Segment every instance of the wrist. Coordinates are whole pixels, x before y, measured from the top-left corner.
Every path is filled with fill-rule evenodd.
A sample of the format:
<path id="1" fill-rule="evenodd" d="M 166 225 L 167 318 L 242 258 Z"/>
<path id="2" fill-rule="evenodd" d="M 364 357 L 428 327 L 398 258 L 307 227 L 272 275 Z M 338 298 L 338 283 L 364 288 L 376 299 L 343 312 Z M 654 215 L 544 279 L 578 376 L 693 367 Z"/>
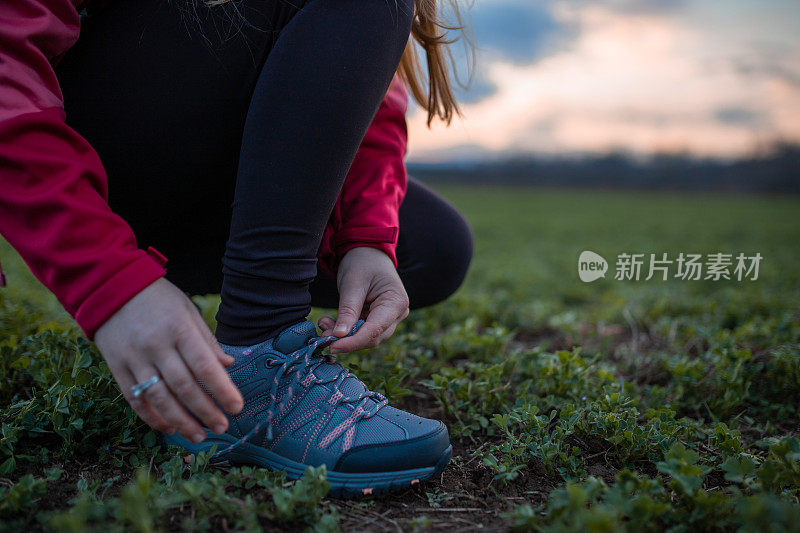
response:
<path id="1" fill-rule="evenodd" d="M 82 303 L 73 316 L 89 340 L 93 340 L 96 333 L 106 322 L 131 300 L 156 281 L 163 278 L 166 273 L 162 264 L 150 255 L 143 254 L 134 261 L 115 274 L 94 290 Z"/>
<path id="2" fill-rule="evenodd" d="M 368 246 L 361 246 L 353 248 L 344 254 L 339 264 L 337 275 L 337 283 L 341 283 L 342 278 L 346 275 L 350 275 L 365 276 L 369 278 L 390 272 L 396 274 L 396 269 L 391 257 L 380 249 Z"/>
<path id="3" fill-rule="evenodd" d="M 354 243 L 339 252 L 338 257 L 339 257 L 338 264 L 340 267 L 345 261 L 345 257 L 350 256 L 351 258 L 356 256 L 371 257 L 382 261 L 385 256 L 394 267 L 396 267 L 395 245 L 391 243 L 365 243 Z M 350 253 L 356 251 L 353 255 Z"/>
<path id="4" fill-rule="evenodd" d="M 388 261 L 394 268 L 394 263 L 390 254 L 381 248 L 368 245 L 363 245 L 354 247 L 347 251 L 342 257 L 339 265 L 343 265 L 354 260 L 377 261 L 382 262 Z"/>
<path id="5" fill-rule="evenodd" d="M 330 239 L 330 246 L 338 264 L 349 251 L 356 248 L 373 248 L 381 251 L 388 255 L 396 267 L 396 248 L 399 231 L 398 227 L 354 227 L 339 230 L 332 235 Z"/>

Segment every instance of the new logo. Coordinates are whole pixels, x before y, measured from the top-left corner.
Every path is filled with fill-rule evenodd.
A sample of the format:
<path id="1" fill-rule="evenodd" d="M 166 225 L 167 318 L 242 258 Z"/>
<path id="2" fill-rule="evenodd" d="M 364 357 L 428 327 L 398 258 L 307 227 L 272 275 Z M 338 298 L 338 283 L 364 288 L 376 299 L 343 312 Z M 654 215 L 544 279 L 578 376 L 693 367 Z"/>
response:
<path id="1" fill-rule="evenodd" d="M 603 257 L 596 253 L 588 250 L 581 253 L 578 260 L 578 273 L 582 282 L 592 282 L 600 278 L 604 278 L 608 268 L 608 263 Z"/>

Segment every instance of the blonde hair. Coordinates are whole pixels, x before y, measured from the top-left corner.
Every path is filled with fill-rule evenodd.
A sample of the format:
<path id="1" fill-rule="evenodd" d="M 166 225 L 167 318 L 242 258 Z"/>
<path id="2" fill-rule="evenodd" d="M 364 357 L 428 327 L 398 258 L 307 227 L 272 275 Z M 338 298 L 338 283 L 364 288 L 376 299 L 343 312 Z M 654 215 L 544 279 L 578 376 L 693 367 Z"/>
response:
<path id="1" fill-rule="evenodd" d="M 458 38 L 448 39 L 447 32 L 459 31 L 466 44 L 468 55 L 474 59 L 470 37 L 464 32 L 465 28 L 456 0 L 414 0 L 415 12 L 412 24 L 411 37 L 400 62 L 398 73 L 408 87 L 412 95 L 419 105 L 427 111 L 427 123 L 429 127 L 435 117 L 449 125 L 455 115 L 460 115 L 460 111 L 453 89 L 455 75 L 452 69 L 454 62 L 450 47 Z M 449 7 L 455 19 L 455 25 L 444 22 L 443 7 Z M 417 49 L 418 45 L 425 53 L 425 68 L 423 68 Z"/>

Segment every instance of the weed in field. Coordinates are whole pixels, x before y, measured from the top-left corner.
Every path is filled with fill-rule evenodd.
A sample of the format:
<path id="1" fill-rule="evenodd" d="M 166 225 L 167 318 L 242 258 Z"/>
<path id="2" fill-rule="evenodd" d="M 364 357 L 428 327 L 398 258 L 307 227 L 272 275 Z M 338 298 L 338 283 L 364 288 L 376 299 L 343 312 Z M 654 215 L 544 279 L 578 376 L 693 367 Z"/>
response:
<path id="1" fill-rule="evenodd" d="M 390 396 L 401 407 L 446 421 L 458 453 L 440 482 L 393 496 L 350 503 L 327 499 L 324 469 L 311 469 L 300 483 L 288 483 L 283 474 L 250 467 L 208 464 L 206 455 L 187 462 L 178 448 L 161 449 L 156 435 L 138 421 L 121 397 L 101 357 L 1 242 L 0 249 L 11 285 L 0 293 L 0 530 L 118 531 L 308 529 L 430 530 L 500 525 L 525 530 L 793 530 L 800 524 L 800 445 L 797 438 L 800 418 L 800 248 L 800 228 L 793 222 L 797 199 L 569 192 L 464 188 L 446 191 L 473 223 L 477 254 L 465 287 L 444 305 L 413 312 L 390 341 L 373 350 L 339 357 L 373 388 Z M 757 250 L 765 257 L 761 279 L 757 283 L 617 282 L 606 279 L 587 285 L 578 280 L 574 262 L 587 246 L 609 257 L 622 249 L 652 252 Z M 212 328 L 218 296 L 193 298 Z"/>

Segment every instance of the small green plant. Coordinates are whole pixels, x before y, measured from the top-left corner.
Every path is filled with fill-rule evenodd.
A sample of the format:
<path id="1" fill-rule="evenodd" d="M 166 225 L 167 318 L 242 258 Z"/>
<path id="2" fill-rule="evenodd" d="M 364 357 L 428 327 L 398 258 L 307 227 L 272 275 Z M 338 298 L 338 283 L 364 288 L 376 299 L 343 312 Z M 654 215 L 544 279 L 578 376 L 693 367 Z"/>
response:
<path id="1" fill-rule="evenodd" d="M 800 523 L 800 446 L 796 432 L 800 418 L 800 254 L 797 198 L 738 197 L 457 187 L 444 190 L 469 219 L 476 237 L 476 253 L 465 286 L 443 304 L 412 312 L 389 341 L 374 349 L 339 357 L 374 389 L 386 393 L 393 405 L 446 422 L 456 451 L 452 467 L 430 485 L 353 503 L 326 499 L 325 471 L 312 468 L 300 482 L 288 483 L 285 474 L 252 467 L 209 464 L 208 453 L 188 460 L 182 449 L 160 447 L 159 436 L 140 422 L 125 403 L 102 358 L 8 246 L 0 240 L 0 255 L 10 284 L 0 292 L 0 531 L 190 531 L 333 530 L 462 529 L 487 525 L 539 531 L 795 531 Z M 609 259 L 617 252 L 671 252 L 759 251 L 765 258 L 758 282 L 615 281 L 611 276 L 587 285 L 575 276 L 575 259 L 588 244 Z M 193 298 L 206 322 L 213 328 L 218 295 Z M 328 311 L 313 310 L 315 320 Z"/>

